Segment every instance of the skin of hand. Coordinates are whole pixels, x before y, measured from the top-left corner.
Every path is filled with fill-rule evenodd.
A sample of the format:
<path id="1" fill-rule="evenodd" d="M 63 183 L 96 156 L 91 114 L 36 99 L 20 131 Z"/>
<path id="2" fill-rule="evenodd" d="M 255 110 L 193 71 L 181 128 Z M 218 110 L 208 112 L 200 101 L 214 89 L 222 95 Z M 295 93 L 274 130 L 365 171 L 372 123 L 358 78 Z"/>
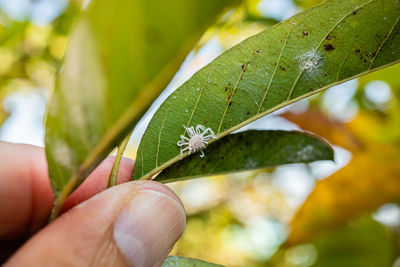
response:
<path id="1" fill-rule="evenodd" d="M 63 214 L 53 222 L 46 226 L 46 222 L 52 207 L 54 199 L 49 180 L 44 150 L 38 147 L 0 142 L 0 255 L 6 267 L 19 266 L 125 266 L 146 267 L 160 266 L 185 228 L 185 212 L 182 204 L 176 195 L 167 187 L 159 183 L 150 181 L 138 181 L 128 182 L 133 168 L 133 161 L 128 159 L 122 160 L 118 176 L 119 185 L 106 189 L 114 158 L 106 158 L 89 176 L 66 201 L 63 207 Z M 17 246 L 18 248 L 10 258 L 6 258 Z"/>

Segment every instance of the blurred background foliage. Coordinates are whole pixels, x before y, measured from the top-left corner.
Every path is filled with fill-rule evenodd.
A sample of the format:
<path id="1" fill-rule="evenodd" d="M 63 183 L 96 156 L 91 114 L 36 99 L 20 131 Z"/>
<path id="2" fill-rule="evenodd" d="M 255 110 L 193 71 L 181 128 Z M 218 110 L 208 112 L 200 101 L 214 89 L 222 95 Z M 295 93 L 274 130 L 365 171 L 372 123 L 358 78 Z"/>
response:
<path id="1" fill-rule="evenodd" d="M 396 65 L 329 89 L 320 94 L 294 104 L 257 121 L 245 127 L 259 129 L 302 129 L 316 133 L 332 144 L 335 149 L 335 162 L 320 162 L 282 166 L 274 169 L 260 170 L 170 184 L 171 188 L 179 195 L 184 203 L 188 214 L 186 231 L 171 254 L 197 258 L 229 266 L 277 266 L 281 267 L 332 266 L 400 266 L 400 201 L 400 65 Z M 82 10 L 82 1 L 52 0 L 0 0 L 0 125 L 0 140 L 43 145 L 43 119 L 46 102 L 54 87 L 57 73 L 60 69 L 71 26 Z M 128 147 L 127 156 L 134 158 L 138 141 L 152 113 L 167 96 L 192 74 L 222 52 L 245 38 L 320 2 L 316 0 L 245 0 L 240 8 L 226 12 L 215 26 L 209 29 L 189 56 L 171 83 L 136 129 Z"/>

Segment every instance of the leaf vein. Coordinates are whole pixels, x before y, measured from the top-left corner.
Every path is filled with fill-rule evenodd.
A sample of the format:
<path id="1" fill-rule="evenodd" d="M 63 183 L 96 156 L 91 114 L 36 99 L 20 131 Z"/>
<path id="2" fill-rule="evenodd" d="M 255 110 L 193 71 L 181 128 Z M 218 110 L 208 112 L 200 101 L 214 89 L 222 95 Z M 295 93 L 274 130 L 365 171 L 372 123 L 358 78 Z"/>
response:
<path id="1" fill-rule="evenodd" d="M 373 59 L 372 59 L 368 69 L 370 70 L 378 55 L 381 52 L 384 45 L 392 34 L 400 19 L 400 16 L 399 16 L 394 24 L 391 28 L 388 34 L 384 40 L 382 42 L 374 56 Z"/>
<path id="2" fill-rule="evenodd" d="M 231 94 L 226 105 L 225 109 L 220 122 L 217 132 L 217 134 L 220 132 L 222 125 L 227 113 L 229 107 L 237 88 L 239 83 L 242 78 L 242 77 L 248 66 L 250 60 L 253 54 L 253 51 L 251 51 L 250 54 L 245 63 L 242 67 L 241 71 L 235 84 Z"/>
<path id="3" fill-rule="evenodd" d="M 358 38 L 355 38 L 353 41 L 353 42 L 349 49 L 347 50 L 345 58 L 344 58 L 339 67 L 336 79 L 336 81 L 339 81 L 340 76 L 342 69 L 343 66 L 346 61 L 348 60 L 349 54 L 352 49 L 354 45 L 354 44 Z"/>
<path id="4" fill-rule="evenodd" d="M 171 106 L 171 104 L 169 104 L 168 108 L 167 108 L 162 122 L 161 127 L 159 131 L 157 147 L 156 154 L 155 164 L 155 168 L 158 167 L 159 147 L 160 149 L 161 140 L 161 136 L 163 129 L 167 116 L 169 110 Z"/>
<path id="5" fill-rule="evenodd" d="M 202 87 L 201 87 L 199 95 L 196 101 L 195 105 L 193 109 L 190 117 L 186 125 L 186 127 L 189 127 L 195 112 L 197 110 L 198 104 L 201 98 L 202 94 L 211 75 L 209 74 Z M 184 132 L 185 134 L 185 131 Z"/>
<path id="6" fill-rule="evenodd" d="M 287 41 L 289 36 L 289 31 L 286 35 L 284 44 L 282 49 L 280 53 L 276 64 L 274 70 L 270 79 L 265 93 L 259 106 L 258 110 L 256 114 L 259 114 L 260 112 L 267 95 L 273 80 L 282 56 L 284 50 L 287 45 Z"/>

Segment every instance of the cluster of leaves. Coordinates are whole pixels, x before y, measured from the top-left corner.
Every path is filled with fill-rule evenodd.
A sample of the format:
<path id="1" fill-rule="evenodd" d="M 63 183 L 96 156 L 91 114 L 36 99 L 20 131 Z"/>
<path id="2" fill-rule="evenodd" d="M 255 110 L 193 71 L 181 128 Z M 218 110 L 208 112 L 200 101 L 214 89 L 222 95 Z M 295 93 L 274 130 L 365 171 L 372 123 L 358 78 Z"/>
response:
<path id="1" fill-rule="evenodd" d="M 245 125 L 285 106 L 343 82 L 400 62 L 400 6 L 398 1 L 356 0 L 347 1 L 329 0 L 271 27 L 231 48 L 198 72 L 167 98 L 152 118 L 139 146 L 132 179 L 154 179 L 161 182 L 167 182 L 205 176 L 271 167 L 291 163 L 306 163 L 318 160 L 333 160 L 333 154 L 330 145 L 315 136 L 299 132 L 271 131 L 249 131 L 231 134 Z M 96 0 L 91 3 L 72 29 L 62 71 L 57 78 L 56 86 L 48 108 L 46 126 L 46 152 L 52 185 L 56 198 L 52 219 L 57 216 L 66 198 L 104 158 L 115 146 L 124 147 L 124 139 L 175 74 L 187 54 L 195 45 L 206 29 L 213 24 L 220 15 L 241 1 L 215 0 L 186 2 L 182 0 L 164 1 L 118 1 Z M 336 195 L 337 187 L 330 185 L 337 183 L 341 187 L 353 176 L 362 177 L 352 169 L 344 169 L 319 184 L 295 217 L 288 245 L 307 241 L 316 235 L 315 229 L 322 233 L 397 197 L 397 193 L 391 185 L 381 190 L 385 193 L 385 198 L 370 198 L 357 208 L 351 207 L 351 194 L 365 195 L 384 177 L 398 175 L 398 170 L 392 168 L 399 152 L 391 146 L 369 146 L 367 151 L 352 142 L 355 165 L 364 166 L 370 159 L 370 155 L 379 156 L 373 168 L 385 165 L 384 171 L 372 178 L 371 187 L 345 187 L 352 189 L 339 200 Z M 209 141 L 205 159 L 186 153 L 181 155 L 177 142 L 180 136 L 187 134 L 182 126 L 202 125 L 213 130 L 217 137 Z M 62 55 L 53 52 L 52 48 L 47 46 L 27 57 L 46 58 L 58 69 Z M 245 21 L 260 20 L 266 25 L 273 24 L 274 20 L 261 20 L 247 4 Z M 54 38 L 66 35 L 70 24 L 61 19 L 60 27 L 54 27 Z M 179 264 L 191 267 L 189 259 L 169 258 L 166 264 Z M 15 36 L 26 31 L 27 23 L 17 24 Z M 31 63 L 24 67 L 12 66 L 23 72 L 15 75 L 22 78 Z M 79 11 L 71 5 L 71 13 L 64 13 L 67 18 L 74 17 Z M 303 126 L 303 128 L 318 133 L 334 144 L 329 135 Z M 306 8 L 314 1 L 302 1 Z M 23 63 L 26 56 L 18 56 L 18 61 Z M 174 9 L 173 13 L 163 12 L 167 9 Z M 371 173 L 365 168 L 364 177 Z M 6 42 L 11 43 L 12 37 L 8 36 Z"/>
<path id="2" fill-rule="evenodd" d="M 227 51 L 197 73 L 173 93 L 161 106 L 152 118 L 139 146 L 133 179 L 153 179 L 158 173 L 163 172 L 155 179 L 164 181 L 250 169 L 295 162 L 307 162 L 317 159 L 332 159 L 332 153 L 322 145 L 311 138 L 301 141 L 300 133 L 291 140 L 286 133 L 249 132 L 228 136 L 232 132 L 262 116 L 334 85 L 372 71 L 398 62 L 400 53 L 398 45 L 399 37 L 399 5 L 397 1 L 388 2 L 359 0 L 344 2 L 332 0 L 301 13 L 246 40 Z M 166 19 L 169 23 L 157 23 L 161 3 L 146 2 L 112 3 L 100 0 L 92 3 L 72 32 L 63 70 L 49 106 L 46 128 L 46 149 L 52 185 L 56 196 L 56 202 L 52 217 L 56 216 L 66 198 L 84 179 L 88 174 L 126 135 L 169 81 L 186 54 L 205 29 L 231 2 L 221 0 L 216 2 L 184 4 L 177 0 L 167 5 L 173 6 L 188 23 L 182 24 L 176 20 L 176 14 L 171 14 Z M 192 126 L 203 125 L 215 131 L 216 137 L 210 141 L 206 159 L 200 160 L 194 156 L 182 161 L 190 153 L 180 154 L 176 141 L 185 131 L 176 125 Z M 98 19 L 107 14 L 113 18 L 106 21 Z M 379 15 L 372 16 L 375 10 L 380 10 Z M 263 152 L 271 147 L 270 154 Z M 196 11 L 195 17 L 191 11 Z"/>

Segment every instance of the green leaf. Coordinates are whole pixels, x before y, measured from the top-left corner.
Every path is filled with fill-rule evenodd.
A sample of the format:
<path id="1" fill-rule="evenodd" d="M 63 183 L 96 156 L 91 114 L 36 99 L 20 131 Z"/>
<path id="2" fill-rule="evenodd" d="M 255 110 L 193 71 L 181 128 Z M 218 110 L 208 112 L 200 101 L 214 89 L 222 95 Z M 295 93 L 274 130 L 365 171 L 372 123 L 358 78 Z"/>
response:
<path id="1" fill-rule="evenodd" d="M 324 267 L 333 267 L 342 266 L 361 267 L 372 266 L 387 267 L 396 266 L 392 264 L 396 258 L 397 250 L 397 238 L 396 233 L 374 220 L 369 214 L 353 221 L 342 227 L 318 237 L 315 241 L 293 246 L 283 246 L 281 250 L 274 256 L 267 266 L 301 266 Z"/>
<path id="2" fill-rule="evenodd" d="M 222 267 L 224 266 L 220 265 L 210 263 L 196 259 L 182 257 L 174 256 L 168 256 L 166 260 L 164 262 L 162 266 L 163 267 Z"/>
<path id="3" fill-rule="evenodd" d="M 135 124 L 153 101 L 174 75 L 184 58 L 205 30 L 227 6 L 238 1 L 224 0 L 201 0 L 196 1 L 174 0 L 120 0 L 116 1 L 102 0 L 94 0 L 76 25 L 71 35 L 64 66 L 62 70 L 49 106 L 46 127 L 46 150 L 52 187 L 60 203 L 122 139 Z"/>
<path id="4" fill-rule="evenodd" d="M 201 176 L 205 176 L 254 169 L 273 167 L 284 164 L 297 163 L 307 163 L 318 160 L 333 160 L 333 150 L 328 144 L 314 136 L 298 132 L 280 131 L 259 131 L 253 130 L 230 135 L 210 145 L 204 158 L 200 158 L 198 154 L 194 154 L 176 163 L 159 174 L 155 180 L 163 183 L 186 179 Z"/>
<path id="5" fill-rule="evenodd" d="M 394 235 L 385 227 L 379 223 L 373 220 L 370 216 L 365 216 L 355 221 L 351 224 L 345 227 L 321 237 L 313 243 L 317 251 L 317 261 L 311 266 L 318 267 L 327 267 L 346 266 L 359 267 L 372 266 L 389 267 L 393 266 L 393 262 L 396 258 L 395 251 Z"/>
<path id="6" fill-rule="evenodd" d="M 246 40 L 224 53 L 194 75 L 171 95 L 162 105 L 152 119 L 139 146 L 133 179 L 148 179 L 181 159 L 177 142 L 185 131 L 182 125 L 189 126 L 203 125 L 213 130 L 218 138 L 210 140 L 211 143 L 229 134 L 245 125 L 282 107 L 338 84 L 400 61 L 400 2 L 396 0 L 351 0 L 347 1 L 331 0 L 305 11 Z"/>

